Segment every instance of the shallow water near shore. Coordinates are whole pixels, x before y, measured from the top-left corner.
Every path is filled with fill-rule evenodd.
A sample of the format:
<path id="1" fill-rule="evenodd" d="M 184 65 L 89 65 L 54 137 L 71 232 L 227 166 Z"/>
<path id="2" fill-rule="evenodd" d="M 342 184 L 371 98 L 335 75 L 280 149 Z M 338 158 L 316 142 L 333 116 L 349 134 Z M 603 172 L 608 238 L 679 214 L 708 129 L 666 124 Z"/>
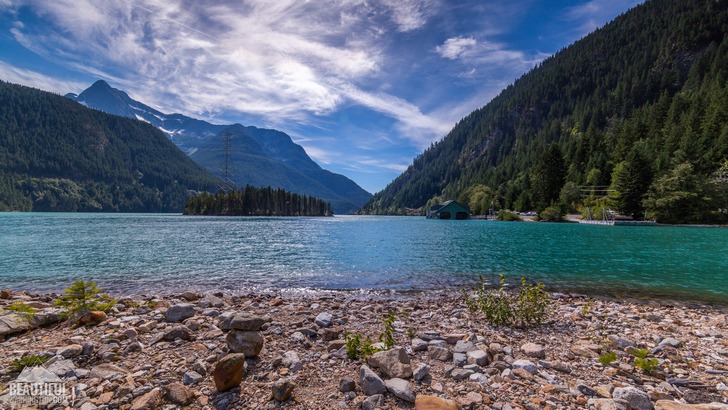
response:
<path id="1" fill-rule="evenodd" d="M 463 221 L 439 221 L 413 217 L 338 216 L 333 218 L 191 217 L 169 214 L 122 214 L 0 213 L 0 287 L 41 292 L 60 291 L 75 279 L 94 279 L 108 291 L 124 293 L 171 292 L 182 290 L 216 290 L 239 292 L 290 289 L 317 289 L 395 291 L 400 292 L 457 289 L 476 282 L 480 274 L 494 282 L 502 272 L 514 283 L 523 275 L 531 281 L 542 281 L 551 289 L 621 297 L 639 296 L 724 304 L 728 302 L 728 229 L 701 227 L 614 227 L 568 224 L 516 223 L 477 220 Z"/>

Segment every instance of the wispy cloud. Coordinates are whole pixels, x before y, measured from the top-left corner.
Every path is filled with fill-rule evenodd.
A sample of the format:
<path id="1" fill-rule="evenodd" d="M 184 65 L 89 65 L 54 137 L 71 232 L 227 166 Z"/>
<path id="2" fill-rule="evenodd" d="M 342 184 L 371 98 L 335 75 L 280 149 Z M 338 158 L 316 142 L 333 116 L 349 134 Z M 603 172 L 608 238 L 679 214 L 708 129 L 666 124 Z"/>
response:
<path id="1" fill-rule="evenodd" d="M 241 3 L 196 4 L 186 1 L 148 0 L 142 4 L 131 1 L 99 2 L 88 0 L 18 0 L 14 5 L 27 7 L 51 23 L 53 30 L 12 29 L 16 40 L 35 53 L 74 69 L 103 78 L 117 78 L 117 84 L 150 104 L 193 115 L 205 114 L 212 117 L 221 112 L 243 112 L 264 117 L 272 125 L 287 121 L 311 122 L 311 117 L 329 114 L 349 100 L 372 108 L 401 122 L 406 129 L 418 121 L 426 126 L 434 122 L 405 101 L 366 86 L 368 80 L 380 72 L 383 56 L 379 38 L 390 19 L 401 32 L 420 29 L 438 6 L 437 1 L 398 1 L 384 0 L 380 3 L 324 1 L 317 2 L 252 0 Z M 394 106 L 404 102 L 406 110 Z"/>
<path id="2" fill-rule="evenodd" d="M 440 5 L 437 1 L 431 0 L 384 0 L 384 4 L 390 9 L 392 19 L 397 25 L 399 32 L 406 32 L 419 29 L 425 25 L 427 21 L 437 10 Z"/>

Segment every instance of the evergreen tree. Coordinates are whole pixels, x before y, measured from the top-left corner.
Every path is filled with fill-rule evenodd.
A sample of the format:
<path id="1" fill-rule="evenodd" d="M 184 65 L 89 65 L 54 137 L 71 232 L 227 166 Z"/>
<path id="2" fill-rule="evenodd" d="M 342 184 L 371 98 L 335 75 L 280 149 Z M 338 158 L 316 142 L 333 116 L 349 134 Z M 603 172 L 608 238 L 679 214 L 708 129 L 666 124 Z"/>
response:
<path id="1" fill-rule="evenodd" d="M 532 195 L 534 204 L 539 212 L 555 202 L 559 197 L 560 192 L 563 185 L 566 173 L 566 168 L 561 150 L 556 144 L 551 144 L 541 156 L 535 166 L 531 177 Z"/>
<path id="2" fill-rule="evenodd" d="M 612 185 L 617 193 L 616 203 L 619 212 L 626 215 L 631 215 L 636 219 L 640 219 L 644 216 L 643 199 L 652 181 L 652 171 L 650 162 L 638 147 L 634 146 L 629 153 L 626 159 L 615 167 L 612 176 Z"/>

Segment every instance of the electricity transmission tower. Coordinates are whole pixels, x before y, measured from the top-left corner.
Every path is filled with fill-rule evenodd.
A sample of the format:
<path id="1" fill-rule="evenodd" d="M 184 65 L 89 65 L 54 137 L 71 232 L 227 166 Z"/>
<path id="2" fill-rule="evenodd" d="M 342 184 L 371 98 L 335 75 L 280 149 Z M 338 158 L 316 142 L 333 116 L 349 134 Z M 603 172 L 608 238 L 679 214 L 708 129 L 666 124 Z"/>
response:
<path id="1" fill-rule="evenodd" d="M 236 185 L 234 181 L 234 169 L 231 163 L 232 134 L 229 132 L 222 133 L 223 143 L 223 162 L 220 168 L 220 174 L 219 176 L 220 180 L 218 184 L 218 188 L 225 193 L 227 193 L 235 189 Z"/>

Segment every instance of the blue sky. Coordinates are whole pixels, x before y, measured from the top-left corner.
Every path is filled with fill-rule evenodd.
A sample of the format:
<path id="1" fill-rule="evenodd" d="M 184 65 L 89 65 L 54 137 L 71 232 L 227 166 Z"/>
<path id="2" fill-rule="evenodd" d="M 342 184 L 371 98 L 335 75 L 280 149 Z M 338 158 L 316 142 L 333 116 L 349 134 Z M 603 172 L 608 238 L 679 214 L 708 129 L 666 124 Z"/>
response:
<path id="1" fill-rule="evenodd" d="M 410 164 L 412 159 L 432 143 L 444 137 L 459 119 L 492 100 L 501 90 L 539 62 L 641 2 L 636 0 L 547 1 L 539 0 L 481 1 L 433 0 L 221 0 L 200 2 L 195 0 L 0 0 L 0 79 L 59 93 L 79 93 L 100 78 L 129 93 L 131 97 L 167 113 L 176 112 L 218 123 L 239 123 L 285 131 L 324 168 L 347 175 L 371 193 L 381 190 Z"/>

